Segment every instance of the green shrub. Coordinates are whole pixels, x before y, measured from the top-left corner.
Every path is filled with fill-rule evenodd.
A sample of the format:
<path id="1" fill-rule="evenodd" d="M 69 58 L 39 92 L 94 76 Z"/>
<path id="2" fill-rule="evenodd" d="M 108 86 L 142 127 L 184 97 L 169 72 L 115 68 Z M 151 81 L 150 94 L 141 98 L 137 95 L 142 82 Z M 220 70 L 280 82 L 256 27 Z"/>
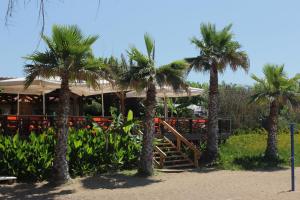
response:
<path id="1" fill-rule="evenodd" d="M 14 137 L 0 135 L 0 175 L 12 175 L 16 176 L 20 179 L 35 180 L 40 180 L 50 176 L 53 161 L 53 157 L 54 139 L 53 134 L 50 130 L 46 133 L 41 134 L 37 136 L 33 133 L 26 139 L 21 139 L 17 133 Z"/>
<path id="2" fill-rule="evenodd" d="M 70 129 L 68 140 L 68 151 L 67 158 L 69 162 L 69 169 L 72 177 L 107 171 L 134 167 L 137 163 L 139 154 L 141 147 L 140 138 L 132 133 L 136 127 L 137 123 L 132 117 L 132 112 L 129 112 L 126 122 L 121 115 L 115 115 L 112 123 L 108 129 L 104 130 L 96 125 L 90 130 L 87 129 L 81 130 Z M 20 138 L 17 133 L 14 137 L 8 136 L 0 135 L 0 175 L 10 175 L 18 177 L 21 180 L 43 180 L 50 177 L 53 164 L 55 137 L 54 131 L 50 128 L 47 132 L 37 135 L 32 132 L 28 138 Z"/>
<path id="3" fill-rule="evenodd" d="M 86 116 L 87 115 L 96 116 L 101 114 L 102 111 L 101 104 L 94 100 L 92 100 L 92 101 L 85 104 L 84 103 L 83 110 Z"/>
<path id="4" fill-rule="evenodd" d="M 104 132 L 100 127 L 96 127 L 91 130 L 70 130 L 70 133 L 68 143 L 68 157 L 69 161 L 70 173 L 73 176 L 80 176 L 97 172 L 105 172 L 105 171 L 129 168 L 136 166 L 140 149 L 140 138 L 137 136 L 130 133 L 123 132 L 121 128 L 118 132 L 112 131 L 110 128 Z"/>

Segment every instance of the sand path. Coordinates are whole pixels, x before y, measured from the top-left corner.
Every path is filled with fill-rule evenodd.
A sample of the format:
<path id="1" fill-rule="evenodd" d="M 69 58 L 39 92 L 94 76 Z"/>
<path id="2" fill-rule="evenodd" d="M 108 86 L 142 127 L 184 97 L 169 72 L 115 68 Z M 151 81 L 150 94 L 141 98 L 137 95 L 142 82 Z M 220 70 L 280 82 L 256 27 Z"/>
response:
<path id="1" fill-rule="evenodd" d="M 0 199 L 38 199 L 49 200 L 53 199 L 64 200 L 72 199 L 77 200 L 90 200 L 94 199 L 109 200 L 137 200 L 146 199 L 153 200 L 157 199 L 166 200 L 224 200 L 291 200 L 300 200 L 300 192 L 289 192 L 290 186 L 290 170 L 283 170 L 267 172 L 257 171 L 258 172 L 247 171 L 201 171 L 200 170 L 187 172 L 177 173 L 161 173 L 149 179 L 139 177 L 122 175 L 123 174 L 81 178 L 75 179 L 72 184 L 69 184 L 62 187 L 55 188 L 51 187 L 44 183 L 34 184 L 24 184 L 4 185 L 0 186 Z M 300 191 L 300 177 L 296 183 L 296 190 Z M 300 168 L 296 168 L 296 175 L 300 176 Z"/>

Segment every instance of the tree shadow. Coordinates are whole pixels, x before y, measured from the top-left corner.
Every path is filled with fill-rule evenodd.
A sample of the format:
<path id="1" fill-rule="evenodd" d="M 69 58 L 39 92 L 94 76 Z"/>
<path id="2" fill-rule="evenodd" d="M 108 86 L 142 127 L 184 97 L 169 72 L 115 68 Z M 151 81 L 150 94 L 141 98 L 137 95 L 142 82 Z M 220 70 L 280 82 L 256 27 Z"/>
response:
<path id="1" fill-rule="evenodd" d="M 95 176 L 87 177 L 81 180 L 81 182 L 84 188 L 91 189 L 108 189 L 127 188 L 140 187 L 152 184 L 161 182 L 163 180 L 157 180 L 153 178 L 149 177 L 145 177 L 134 175 L 126 175 L 119 173 L 115 174 L 109 175 L 99 175 Z"/>
<path id="2" fill-rule="evenodd" d="M 284 159 L 279 158 L 275 160 L 271 160 L 266 158 L 262 155 L 258 155 L 254 156 L 247 156 L 236 158 L 233 161 L 234 164 L 240 166 L 242 169 L 256 171 L 274 171 L 283 170 L 287 168 L 285 167 L 283 167 L 284 161 Z"/>
<path id="3" fill-rule="evenodd" d="M 57 190 L 57 187 L 47 184 L 21 183 L 17 183 L 19 184 L 11 185 L 0 185 L 0 199 L 11 199 L 18 200 L 18 199 L 22 200 L 26 199 L 41 200 L 52 200 L 59 196 L 70 194 L 74 192 L 73 190 Z"/>

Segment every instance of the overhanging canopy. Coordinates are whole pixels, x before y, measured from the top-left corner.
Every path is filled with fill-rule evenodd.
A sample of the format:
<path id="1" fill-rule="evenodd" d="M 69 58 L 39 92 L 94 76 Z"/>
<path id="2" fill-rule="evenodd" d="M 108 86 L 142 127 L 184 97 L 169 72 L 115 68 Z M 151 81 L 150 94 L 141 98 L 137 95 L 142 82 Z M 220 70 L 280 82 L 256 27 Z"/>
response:
<path id="1" fill-rule="evenodd" d="M 24 94 L 41 95 L 44 93 L 48 93 L 51 92 L 60 87 L 60 82 L 53 80 L 42 79 L 40 78 L 34 80 L 30 86 L 26 89 L 24 88 L 25 78 L 23 77 L 21 78 L 17 78 L 4 80 L 0 81 L 0 88 L 2 93 L 20 94 Z"/>
<path id="2" fill-rule="evenodd" d="M 53 91 L 60 88 L 61 81 L 57 78 L 53 79 L 50 79 L 36 78 L 32 83 L 27 89 L 24 88 L 25 78 L 23 77 L 21 78 L 17 78 L 4 80 L 0 81 L 0 88 L 2 91 L 2 93 L 19 94 L 36 95 L 40 95 L 52 92 Z M 105 93 L 110 93 L 119 91 L 118 88 L 114 88 L 108 81 L 104 80 L 99 80 L 99 81 L 101 88 L 97 89 L 94 89 L 90 87 L 85 83 L 70 83 L 70 88 L 71 92 L 76 94 L 80 96 L 84 96 L 97 95 Z"/>
<path id="3" fill-rule="evenodd" d="M 61 87 L 61 81 L 59 77 L 51 78 L 53 79 L 36 78 L 29 87 L 25 89 L 24 84 L 26 80 L 23 76 L 22 78 L 17 78 L 4 80 L 0 81 L 0 89 L 2 93 L 17 94 L 17 114 L 19 114 L 20 107 L 19 94 L 34 95 L 43 95 L 43 114 L 47 113 L 46 112 L 45 98 L 45 94 L 49 93 Z M 102 98 L 102 110 L 104 110 L 104 106 L 103 93 L 111 93 L 121 91 L 117 88 L 112 86 L 108 81 L 104 80 L 97 80 L 101 88 L 95 89 L 90 87 L 84 82 L 78 82 L 70 83 L 70 88 L 71 92 L 80 96 L 86 96 L 97 95 L 101 94 Z M 102 112 L 103 117 L 105 112 Z"/>
<path id="4" fill-rule="evenodd" d="M 191 87 L 188 88 L 188 93 L 187 91 L 182 89 L 175 92 L 171 87 L 164 87 L 160 88 L 158 87 L 156 92 L 157 92 L 156 96 L 159 97 L 163 98 L 166 97 L 185 97 L 202 95 L 204 91 L 203 89 Z M 145 90 L 141 92 L 132 91 L 127 93 L 126 92 L 126 97 L 129 98 L 142 98 L 146 97 L 146 92 Z"/>

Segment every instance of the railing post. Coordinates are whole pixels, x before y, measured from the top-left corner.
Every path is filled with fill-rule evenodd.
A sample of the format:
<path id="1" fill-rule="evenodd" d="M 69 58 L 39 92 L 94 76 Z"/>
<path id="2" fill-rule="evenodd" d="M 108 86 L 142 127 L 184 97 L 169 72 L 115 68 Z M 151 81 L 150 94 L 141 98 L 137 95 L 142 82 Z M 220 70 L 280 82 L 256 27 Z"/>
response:
<path id="1" fill-rule="evenodd" d="M 177 145 L 177 150 L 180 151 L 181 151 L 181 141 L 179 137 L 176 137 Z"/>
<path id="2" fill-rule="evenodd" d="M 198 167 L 199 165 L 198 160 L 199 156 L 198 156 L 197 152 L 194 151 L 194 163 L 195 167 Z"/>
<path id="3" fill-rule="evenodd" d="M 2 124 L 4 131 L 5 134 L 8 134 L 8 129 L 7 124 L 8 124 L 7 120 L 7 116 L 4 116 L 3 119 L 3 123 Z"/>
<path id="4" fill-rule="evenodd" d="M 164 159 L 163 155 L 160 154 L 160 168 L 163 168 L 164 164 L 164 163 L 165 157 Z"/>
<path id="5" fill-rule="evenodd" d="M 189 119 L 189 134 L 192 134 L 193 132 L 193 120 L 191 119 Z"/>

